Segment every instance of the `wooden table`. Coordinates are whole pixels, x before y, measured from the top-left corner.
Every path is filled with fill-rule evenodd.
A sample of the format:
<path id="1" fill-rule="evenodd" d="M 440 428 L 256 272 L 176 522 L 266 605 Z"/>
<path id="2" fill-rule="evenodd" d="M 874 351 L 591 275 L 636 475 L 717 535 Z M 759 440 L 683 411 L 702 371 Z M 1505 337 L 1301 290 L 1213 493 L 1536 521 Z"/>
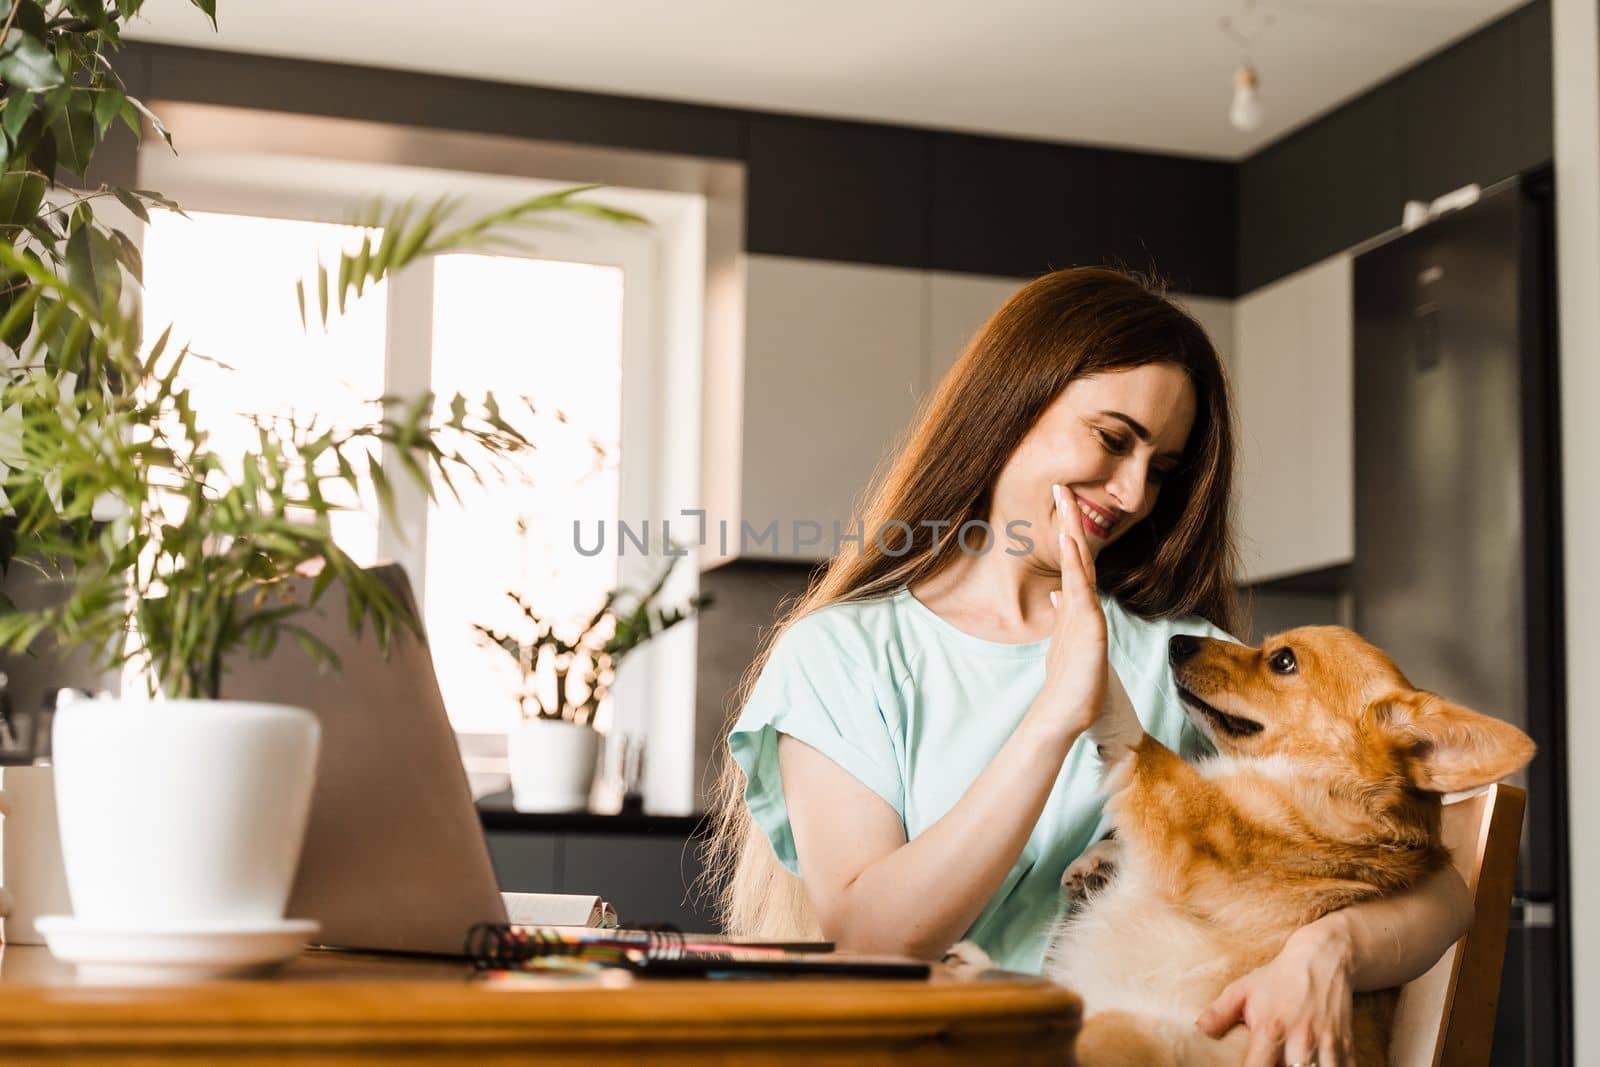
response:
<path id="1" fill-rule="evenodd" d="M 858 980 L 635 981 L 617 971 L 600 980 L 518 976 L 497 982 L 473 978 L 465 964 L 313 951 L 269 977 L 162 986 L 107 986 L 85 983 L 42 948 L 9 946 L 0 952 L 0 1064 L 13 1067 L 35 1064 L 422 1064 L 754 1064 L 1069 1064 L 1082 1006 L 1075 995 L 1041 979 L 1013 976 L 960 979 L 942 970 L 927 982 Z"/>

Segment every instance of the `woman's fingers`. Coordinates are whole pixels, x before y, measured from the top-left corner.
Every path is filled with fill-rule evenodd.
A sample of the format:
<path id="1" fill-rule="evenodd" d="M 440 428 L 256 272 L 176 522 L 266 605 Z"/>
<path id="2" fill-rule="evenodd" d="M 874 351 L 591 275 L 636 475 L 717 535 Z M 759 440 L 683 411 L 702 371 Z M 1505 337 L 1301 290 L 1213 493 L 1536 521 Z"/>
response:
<path id="1" fill-rule="evenodd" d="M 1064 590 L 1078 583 L 1073 580 L 1081 575 L 1083 584 L 1092 591 L 1095 584 L 1094 560 L 1081 524 L 1075 495 L 1065 486 L 1058 483 L 1053 485 L 1058 521 L 1058 545 L 1060 549 L 1060 563 Z"/>
<path id="2" fill-rule="evenodd" d="M 1243 1067 L 1278 1067 L 1283 1061 L 1280 1056 L 1283 1045 L 1281 1039 L 1271 1035 L 1265 1027 L 1250 1028 L 1250 1036 L 1245 1056 L 1243 1060 Z"/>
<path id="3" fill-rule="evenodd" d="M 1057 547 L 1060 572 L 1060 586 L 1048 592 L 1055 611 L 1054 630 L 1045 669 L 1045 686 L 1058 697 L 1057 705 L 1077 732 L 1087 728 L 1100 713 L 1107 674 L 1105 616 L 1093 588 L 1093 566 L 1081 529 L 1068 519 L 1077 513 L 1071 493 L 1062 484 L 1051 485 L 1055 503 Z"/>
<path id="4" fill-rule="evenodd" d="M 1287 1064 L 1306 1064 L 1315 1063 L 1320 1067 L 1339 1067 L 1339 1061 L 1325 1057 L 1319 1059 L 1316 1053 L 1317 1042 L 1308 1030 L 1304 1032 L 1291 1033 L 1283 1044 L 1283 1062 Z"/>
<path id="5" fill-rule="evenodd" d="M 1235 982 L 1226 987 L 1213 1003 L 1204 1010 L 1196 1021 L 1196 1027 L 1212 1038 L 1220 1038 L 1237 1023 L 1242 1022 L 1246 998 L 1245 991 L 1241 983 Z"/>
<path id="6" fill-rule="evenodd" d="M 1077 556 L 1087 575 L 1092 588 L 1094 576 L 1094 558 L 1082 526 L 1082 520 L 1076 496 L 1070 488 L 1058 482 L 1054 487 L 1060 530 L 1068 536 L 1075 547 Z"/>
<path id="7" fill-rule="evenodd" d="M 1076 547 L 1064 531 L 1058 534 L 1058 551 L 1061 558 L 1061 587 L 1060 592 L 1063 598 L 1074 603 L 1093 599 L 1092 577 L 1085 567 Z"/>
<path id="8" fill-rule="evenodd" d="M 1321 1050 L 1315 1061 L 1319 1067 L 1349 1067 L 1354 1062 L 1345 1043 L 1331 1027 L 1322 1037 L 1320 1045 Z"/>
<path id="9" fill-rule="evenodd" d="M 1341 1033 L 1335 1026 L 1322 1035 L 1322 1053 L 1317 1058 L 1317 1067 L 1352 1067 L 1355 1063 L 1354 1035 L 1347 1030 Z"/>

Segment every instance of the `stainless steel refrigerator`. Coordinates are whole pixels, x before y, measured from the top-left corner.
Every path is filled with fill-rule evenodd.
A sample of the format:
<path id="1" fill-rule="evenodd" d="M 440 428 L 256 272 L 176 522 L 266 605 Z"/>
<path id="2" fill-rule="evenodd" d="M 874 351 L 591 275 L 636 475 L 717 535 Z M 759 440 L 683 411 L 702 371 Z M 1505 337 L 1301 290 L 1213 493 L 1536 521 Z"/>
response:
<path id="1" fill-rule="evenodd" d="M 1351 590 L 1356 629 L 1391 654 L 1413 683 L 1519 725 L 1535 739 L 1540 752 L 1523 778 L 1528 804 L 1492 1060 L 1493 1064 L 1571 1064 L 1560 521 L 1554 297 L 1553 198 L 1549 173 L 1542 171 L 1493 187 L 1479 202 L 1359 254 L 1354 263 L 1355 545 Z"/>

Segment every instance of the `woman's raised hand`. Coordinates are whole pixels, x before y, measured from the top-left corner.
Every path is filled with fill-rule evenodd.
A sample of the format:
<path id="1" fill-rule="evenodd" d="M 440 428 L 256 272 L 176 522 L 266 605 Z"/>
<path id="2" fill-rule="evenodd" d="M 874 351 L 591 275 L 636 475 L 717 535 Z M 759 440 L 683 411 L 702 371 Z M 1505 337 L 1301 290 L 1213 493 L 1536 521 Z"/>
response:
<path id="1" fill-rule="evenodd" d="M 1064 717 L 1065 726 L 1080 732 L 1093 723 L 1100 713 L 1107 682 L 1107 639 L 1104 616 L 1096 593 L 1094 559 L 1081 524 L 1076 497 L 1068 487 L 1056 483 L 1053 487 L 1062 584 L 1050 594 L 1057 615 L 1046 664 L 1045 692 Z"/>

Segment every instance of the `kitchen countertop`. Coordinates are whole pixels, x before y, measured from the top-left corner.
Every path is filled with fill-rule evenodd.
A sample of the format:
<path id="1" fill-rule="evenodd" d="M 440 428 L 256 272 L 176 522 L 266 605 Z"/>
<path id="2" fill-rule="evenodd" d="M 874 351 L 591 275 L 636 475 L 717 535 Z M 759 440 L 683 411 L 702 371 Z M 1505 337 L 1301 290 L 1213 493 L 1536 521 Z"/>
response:
<path id="1" fill-rule="evenodd" d="M 612 834 L 642 836 L 687 837 L 697 834 L 707 822 L 706 815 L 664 815 L 636 812 L 617 814 L 599 814 L 587 812 L 519 812 L 513 807 L 510 790 L 484 795 L 475 802 L 485 831 L 511 831 L 551 833 Z"/>

